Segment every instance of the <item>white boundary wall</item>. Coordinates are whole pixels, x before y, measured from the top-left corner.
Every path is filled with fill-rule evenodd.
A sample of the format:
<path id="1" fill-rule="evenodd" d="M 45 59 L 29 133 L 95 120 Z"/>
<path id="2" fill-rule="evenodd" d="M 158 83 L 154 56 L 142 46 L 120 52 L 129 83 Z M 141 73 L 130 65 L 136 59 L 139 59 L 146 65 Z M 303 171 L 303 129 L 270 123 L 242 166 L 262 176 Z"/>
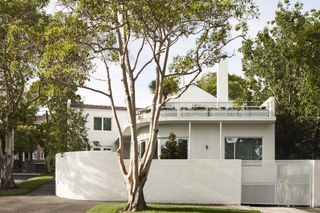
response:
<path id="1" fill-rule="evenodd" d="M 241 160 L 207 160 L 153 160 L 149 176 L 145 188 L 145 197 L 147 202 L 170 203 L 216 204 L 241 204 Z M 56 155 L 56 195 L 60 197 L 72 199 L 83 200 L 118 201 L 126 201 L 127 197 L 124 181 L 121 175 L 117 160 L 116 154 L 109 152 L 69 152 Z"/>

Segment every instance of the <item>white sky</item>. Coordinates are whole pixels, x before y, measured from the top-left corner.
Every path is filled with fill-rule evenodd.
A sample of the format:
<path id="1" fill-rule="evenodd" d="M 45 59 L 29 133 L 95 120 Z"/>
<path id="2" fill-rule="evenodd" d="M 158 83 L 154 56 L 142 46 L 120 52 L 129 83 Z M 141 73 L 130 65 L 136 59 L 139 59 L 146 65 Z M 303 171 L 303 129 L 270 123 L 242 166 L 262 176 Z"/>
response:
<path id="1" fill-rule="evenodd" d="M 259 8 L 260 16 L 258 20 L 251 20 L 248 22 L 249 28 L 249 36 L 254 37 L 258 31 L 262 29 L 266 26 L 267 22 L 273 20 L 278 2 L 278 0 L 255 0 L 255 1 Z M 153 75 L 146 68 L 146 73 L 142 75 L 136 85 L 137 99 L 137 103 L 138 107 L 144 107 L 150 105 L 152 96 L 148 88 L 149 83 L 153 80 Z M 242 75 L 242 68 L 241 61 L 242 55 L 237 51 L 241 45 L 241 40 L 237 39 L 228 45 L 225 50 L 230 54 L 234 52 L 235 56 L 228 60 L 229 68 L 229 72 L 239 75 Z M 115 101 L 117 106 L 124 106 L 124 98 L 120 81 L 119 68 L 115 66 L 112 67 L 113 89 L 115 96 Z M 79 94 L 83 97 L 83 101 L 87 104 L 104 105 L 108 105 L 109 101 L 107 97 L 84 89 L 79 89 Z M 96 63 L 96 71 L 91 75 L 92 77 L 90 81 L 85 84 L 88 86 L 105 91 L 107 88 L 105 82 L 93 79 L 95 78 L 100 79 L 105 79 L 105 73 L 103 67 L 98 63 Z M 172 50 L 171 55 L 181 54 L 187 50 L 191 46 L 190 42 L 182 41 L 177 44 Z M 320 9 L 320 0 L 300 0 L 304 5 L 304 10 L 316 9 Z M 48 10 L 50 12 L 57 10 L 56 4 L 56 0 L 52 0 Z M 297 1 L 292 1 L 292 4 Z M 153 69 L 149 67 L 151 71 Z"/>

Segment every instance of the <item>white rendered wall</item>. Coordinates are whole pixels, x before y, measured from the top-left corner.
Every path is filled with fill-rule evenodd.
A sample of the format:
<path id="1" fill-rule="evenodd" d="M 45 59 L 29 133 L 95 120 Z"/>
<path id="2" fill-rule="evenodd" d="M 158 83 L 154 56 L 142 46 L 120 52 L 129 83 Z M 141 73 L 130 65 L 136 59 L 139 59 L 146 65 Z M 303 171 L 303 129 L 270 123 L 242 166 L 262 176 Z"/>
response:
<path id="1" fill-rule="evenodd" d="M 87 119 L 86 126 L 88 130 L 88 134 L 89 142 L 95 141 L 99 141 L 101 146 L 113 146 L 114 142 L 118 136 L 116 124 L 113 114 L 111 110 L 103 109 L 91 109 L 85 108 L 84 107 L 83 112 L 84 115 L 88 115 Z M 111 131 L 95 130 L 94 129 L 94 117 L 102 117 L 111 118 L 112 123 L 111 126 Z M 127 120 L 127 112 L 125 111 L 119 110 L 117 111 L 118 115 L 120 124 L 123 125 Z"/>
<path id="2" fill-rule="evenodd" d="M 219 123 L 191 123 L 191 138 L 190 149 L 191 159 L 219 159 L 220 148 L 219 137 Z M 206 149 L 206 146 L 208 146 L 208 149 Z"/>
<path id="3" fill-rule="evenodd" d="M 148 202 L 171 203 L 215 204 L 240 204 L 241 200 L 241 161 L 236 160 L 153 160 L 149 176 L 145 188 L 145 197 Z M 63 158 L 60 154 L 56 154 L 56 195 L 60 197 L 72 199 L 83 200 L 120 201 L 124 201 L 127 199 L 125 185 L 118 166 L 116 155 L 111 152 L 70 152 L 63 154 Z"/>
<path id="4" fill-rule="evenodd" d="M 220 147 L 220 128 L 219 123 L 205 123 L 191 122 L 190 155 L 190 159 L 219 159 Z M 224 160 L 224 137 L 262 137 L 263 149 L 263 160 L 274 160 L 275 145 L 274 144 L 274 123 L 230 123 L 222 122 L 222 157 Z M 158 137 L 169 137 L 170 132 L 174 132 L 178 138 L 189 138 L 189 122 L 183 122 L 181 123 L 161 123 L 159 126 L 159 132 Z M 143 127 L 138 130 L 138 141 L 148 139 L 148 127 Z M 205 148 L 207 144 L 208 149 Z"/>

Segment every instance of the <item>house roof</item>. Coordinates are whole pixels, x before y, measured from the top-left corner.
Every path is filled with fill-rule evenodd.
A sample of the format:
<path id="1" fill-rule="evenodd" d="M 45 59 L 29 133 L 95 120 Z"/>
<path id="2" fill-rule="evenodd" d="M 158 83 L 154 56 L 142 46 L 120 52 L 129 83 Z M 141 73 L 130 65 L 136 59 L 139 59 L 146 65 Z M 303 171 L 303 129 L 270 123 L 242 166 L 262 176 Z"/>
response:
<path id="1" fill-rule="evenodd" d="M 84 104 L 73 104 L 75 103 L 71 104 L 71 107 L 74 108 L 78 108 L 93 109 L 100 109 L 111 110 L 111 106 L 104 105 L 100 105 Z M 115 108 L 116 110 L 125 111 L 127 110 L 126 107 L 122 107 L 116 106 Z"/>
<path id="2" fill-rule="evenodd" d="M 194 103 L 196 102 L 201 103 L 208 103 L 217 102 L 217 98 L 204 90 L 198 86 L 194 84 L 192 84 L 179 98 L 171 100 L 171 101 L 168 102 L 175 102 Z"/>

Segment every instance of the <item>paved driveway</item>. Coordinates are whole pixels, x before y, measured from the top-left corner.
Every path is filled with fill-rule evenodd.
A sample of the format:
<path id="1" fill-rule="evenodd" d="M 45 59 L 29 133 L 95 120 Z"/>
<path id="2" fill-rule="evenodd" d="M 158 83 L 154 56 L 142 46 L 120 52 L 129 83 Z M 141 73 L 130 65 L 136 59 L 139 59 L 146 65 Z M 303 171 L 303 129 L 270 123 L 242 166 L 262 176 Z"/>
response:
<path id="1" fill-rule="evenodd" d="M 0 213 L 17 213 L 21 212 L 26 213 L 80 213 L 85 212 L 89 209 L 98 204 L 103 203 L 101 202 L 79 201 L 59 198 L 55 196 L 55 188 L 54 181 L 52 181 L 47 184 L 32 192 L 23 196 L 16 196 L 0 197 Z"/>

